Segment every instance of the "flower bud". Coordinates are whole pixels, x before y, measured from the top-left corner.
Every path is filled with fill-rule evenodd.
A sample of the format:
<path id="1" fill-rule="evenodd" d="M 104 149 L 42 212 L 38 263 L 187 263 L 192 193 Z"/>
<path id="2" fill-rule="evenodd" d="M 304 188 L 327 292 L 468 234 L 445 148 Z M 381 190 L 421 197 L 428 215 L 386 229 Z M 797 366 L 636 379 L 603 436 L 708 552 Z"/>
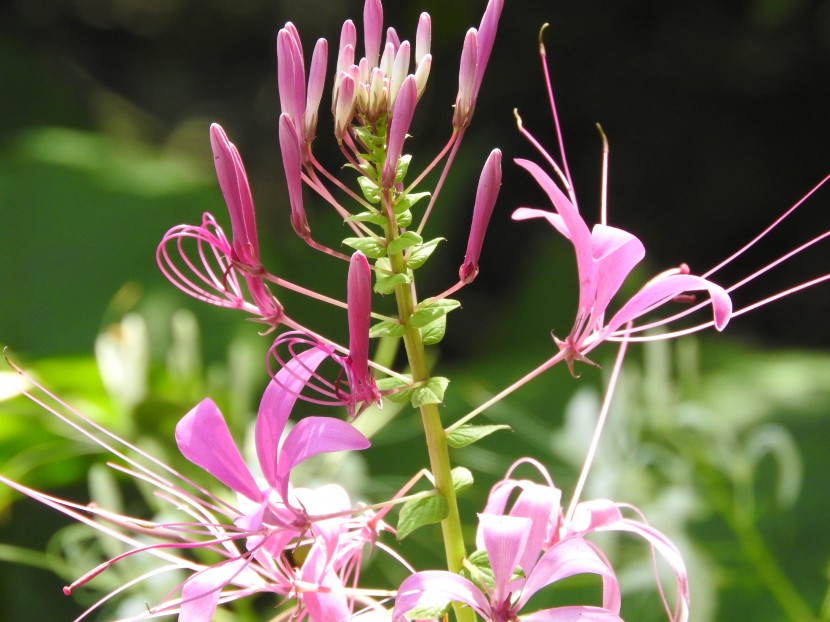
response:
<path id="1" fill-rule="evenodd" d="M 469 283 L 473 281 L 479 272 L 478 263 L 485 235 L 498 195 L 502 177 L 501 166 L 501 151 L 495 148 L 488 157 L 481 174 L 475 200 L 473 218 L 464 260 L 459 270 L 459 277 L 462 282 Z"/>

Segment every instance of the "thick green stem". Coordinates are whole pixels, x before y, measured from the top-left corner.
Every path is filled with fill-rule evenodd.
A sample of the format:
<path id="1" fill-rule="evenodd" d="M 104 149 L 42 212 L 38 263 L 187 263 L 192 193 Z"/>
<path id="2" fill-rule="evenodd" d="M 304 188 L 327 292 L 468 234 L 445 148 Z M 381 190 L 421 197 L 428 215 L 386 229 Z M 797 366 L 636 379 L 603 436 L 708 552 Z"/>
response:
<path id="1" fill-rule="evenodd" d="M 445 499 L 449 509 L 448 514 L 441 524 L 448 570 L 456 573 L 460 571 L 466 554 L 456 496 L 452 481 L 451 466 L 445 432 L 441 421 L 438 404 L 426 404 L 419 407 L 427 446 L 431 471 L 435 481 L 435 486 Z M 405 330 L 403 339 L 413 380 L 417 383 L 425 383 L 431 378 L 426 358 L 423 339 L 419 328 L 412 326 L 410 319 L 417 303 L 414 284 L 400 284 L 395 287 L 395 293 L 399 316 Z M 407 266 L 401 253 L 388 256 L 394 273 L 407 274 Z M 473 622 L 476 618 L 474 613 L 470 608 L 458 606 L 455 611 L 458 622 Z M 387 231 L 387 239 L 391 241 L 397 237 L 396 227 L 389 227 Z"/>

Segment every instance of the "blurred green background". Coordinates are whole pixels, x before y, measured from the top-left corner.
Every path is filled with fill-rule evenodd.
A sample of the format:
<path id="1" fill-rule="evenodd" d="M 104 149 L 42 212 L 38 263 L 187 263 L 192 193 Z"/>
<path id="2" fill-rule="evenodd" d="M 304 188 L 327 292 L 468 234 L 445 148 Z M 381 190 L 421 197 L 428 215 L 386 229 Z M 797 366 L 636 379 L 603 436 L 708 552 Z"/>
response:
<path id="1" fill-rule="evenodd" d="M 206 393 L 226 405 L 241 433 L 267 377 L 259 362 L 266 346 L 256 327 L 230 311 L 197 305 L 166 283 L 155 266 L 154 249 L 166 229 L 210 211 L 227 224 L 206 137 L 209 122 L 219 121 L 240 149 L 250 175 L 265 263 L 274 273 L 342 297 L 345 281 L 339 264 L 314 257 L 292 233 L 276 137 L 275 35 L 287 19 L 298 25 L 308 55 L 316 37 L 327 36 L 333 49 L 344 18 L 360 19 L 362 3 L 355 1 L 8 0 L 0 9 L 0 342 L 54 390 L 131 438 L 156 438 L 168 448 L 174 421 Z M 521 204 L 542 205 L 538 191 L 508 162 L 533 153 L 516 132 L 511 110 L 518 108 L 527 127 L 552 148 L 553 135 L 536 52 L 539 26 L 550 21 L 546 40 L 571 169 L 586 216 L 598 202 L 600 146 L 594 124 L 600 121 L 611 142 L 610 222 L 637 233 L 649 251 L 638 281 L 685 260 L 698 273 L 713 265 L 768 223 L 827 173 L 830 96 L 830 3 L 804 0 L 553 2 L 508 0 L 474 120 L 429 229 L 449 239 L 418 281 L 421 293 L 438 292 L 452 283 L 463 254 L 478 171 L 493 145 L 505 153 L 505 178 L 476 283 L 458 295 L 465 308 L 451 315 L 438 369 L 455 379 L 446 408 L 449 421 L 542 361 L 552 349 L 549 331 L 568 332 L 575 302 L 574 264 L 567 246 L 545 229 L 509 222 L 510 211 Z M 800 620 L 798 609 L 787 611 L 769 568 L 783 568 L 815 614 L 822 606 L 827 580 L 826 511 L 830 341 L 830 288 L 824 286 L 734 321 L 725 336 L 633 353 L 613 433 L 595 474 L 596 492 L 641 505 L 655 523 L 682 541 L 693 569 L 694 619 Z M 530 452 L 548 463 L 565 492 L 573 485 L 601 372 L 587 369 L 578 381 L 557 369 L 487 415 L 511 424 L 517 432 L 460 452 L 457 458 L 481 475 L 481 494 L 515 457 Z M 457 81 L 457 60 L 465 30 L 479 22 L 484 0 L 387 1 L 386 22 L 411 39 L 420 10 L 432 14 L 434 63 L 430 83 L 411 131 L 416 162 L 426 162 L 447 140 Z M 86 468 L 102 459 L 58 430 L 45 413 L 20 400 L 4 401 L 0 426 L 0 473 L 86 501 Z M 92 355 L 95 338 L 134 311 L 147 322 L 147 391 L 133 401 L 103 389 Z M 0 562 L 0 620 L 69 619 L 78 606 L 59 592 L 66 579 Z M 363 492 L 380 499 L 422 465 L 423 455 L 398 458 L 417 436 L 416 422 L 403 415 L 377 439 Z M 827 227 L 828 189 L 721 277 L 726 284 Z M 0 542 L 41 550 L 63 520 L 0 489 Z M 821 273 L 829 263 L 826 247 L 804 255 L 735 296 L 739 305 Z M 345 337 L 345 322 L 339 313 L 286 294 L 282 299 L 292 315 L 333 337 Z M 335 246 L 343 233 L 330 212 L 318 201 L 307 208 L 314 235 Z M 327 114 L 322 114 L 315 150 L 332 168 L 338 165 Z M 653 593 L 629 599 L 629 619 L 660 619 Z M 642 585 L 641 568 L 631 562 L 631 584 Z M 465 507 L 472 518 L 481 501 L 474 495 Z M 753 532 L 770 545 L 766 553 L 753 544 Z M 608 367 L 610 348 L 596 357 Z"/>

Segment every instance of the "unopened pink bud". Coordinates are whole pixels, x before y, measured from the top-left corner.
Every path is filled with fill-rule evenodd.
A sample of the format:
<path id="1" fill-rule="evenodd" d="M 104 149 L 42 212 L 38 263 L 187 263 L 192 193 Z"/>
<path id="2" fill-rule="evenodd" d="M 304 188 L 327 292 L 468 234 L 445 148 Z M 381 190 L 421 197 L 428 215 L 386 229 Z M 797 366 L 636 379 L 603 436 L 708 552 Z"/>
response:
<path id="1" fill-rule="evenodd" d="M 342 26 L 340 40 L 338 50 L 337 74 L 346 71 L 348 67 L 354 64 L 355 58 L 355 51 L 357 39 L 356 29 L 354 24 L 351 20 L 347 20 Z"/>
<path id="2" fill-rule="evenodd" d="M 485 235 L 498 195 L 502 177 L 501 166 L 501 151 L 494 148 L 487 160 L 481 174 L 475 200 L 473 218 L 464 261 L 459 270 L 459 277 L 462 282 L 469 283 L 473 281 L 479 272 L 478 263 Z"/>
<path id="3" fill-rule="evenodd" d="M 424 57 L 430 53 L 431 43 L 431 19 L 429 13 L 423 12 L 420 16 L 416 33 L 415 60 L 416 64 L 420 64 Z"/>
<path id="4" fill-rule="evenodd" d="M 382 34 L 383 12 L 381 0 L 366 0 L 364 7 L 363 20 L 364 18 L 364 34 L 365 56 L 371 68 L 377 67 L 378 63 Z"/>
<path id="5" fill-rule="evenodd" d="M 291 210 L 291 224 L 298 236 L 305 240 L 311 236 L 304 209 L 302 194 L 302 149 L 299 136 L 294 125 L 287 114 L 283 113 L 279 119 L 279 138 Z"/>
<path id="6" fill-rule="evenodd" d="M 335 135 L 338 141 L 341 141 L 349 126 L 353 115 L 355 98 L 355 81 L 349 74 L 341 74 L 340 84 L 336 92 L 335 115 Z"/>
<path id="7" fill-rule="evenodd" d="M 379 66 L 384 74 L 391 74 L 392 71 L 396 53 L 396 48 L 391 42 L 387 42 L 380 60 Z"/>
<path id="8" fill-rule="evenodd" d="M 417 88 L 414 77 L 410 75 L 404 81 L 396 100 L 387 138 L 387 147 L 382 176 L 383 186 L 388 189 L 394 182 L 397 170 L 398 161 L 401 155 L 405 138 L 411 124 L 417 102 Z"/>
<path id="9" fill-rule="evenodd" d="M 280 99 L 281 111 L 290 115 L 293 121 L 298 124 L 304 123 L 306 99 L 305 88 L 305 71 L 301 45 L 296 30 L 290 22 L 278 32 L 277 43 L 278 85 Z"/>
<path id="10" fill-rule="evenodd" d="M 408 74 L 410 62 L 410 44 L 405 40 L 399 48 L 394 61 L 394 65 L 391 74 L 391 82 L 389 88 L 389 106 L 392 107 L 402 84 Z"/>
<path id="11" fill-rule="evenodd" d="M 315 136 L 319 107 L 322 97 L 325 84 L 325 77 L 327 64 L 328 44 L 326 40 L 322 38 L 317 41 L 314 49 L 310 68 L 304 124 L 305 130 L 305 140 L 307 144 L 312 142 Z"/>
<path id="12" fill-rule="evenodd" d="M 415 74 L 416 85 L 419 99 L 424 92 L 431 68 L 432 58 L 432 54 L 426 54 L 418 64 Z"/>
<path id="13" fill-rule="evenodd" d="M 386 44 L 392 44 L 394 50 L 397 51 L 401 44 L 401 41 L 394 27 L 390 27 L 387 29 Z"/>
<path id="14" fill-rule="evenodd" d="M 498 25 L 503 6 L 503 0 L 489 0 L 478 31 L 478 47 L 476 77 L 473 94 L 473 100 L 477 97 L 483 77 L 494 43 Z"/>
<path id="15" fill-rule="evenodd" d="M 459 86 L 453 119 L 453 126 L 459 128 L 467 126 L 475 103 L 474 90 L 478 52 L 477 33 L 476 29 L 472 28 L 467 31 L 463 47 L 459 71 Z"/>
<path id="16" fill-rule="evenodd" d="M 258 269 L 260 263 L 257 238 L 254 206 L 245 169 L 237 149 L 229 140 L 220 125 L 213 123 L 210 128 L 210 139 L 218 180 L 230 215 L 232 227 L 232 246 L 235 260 L 252 269 Z"/>

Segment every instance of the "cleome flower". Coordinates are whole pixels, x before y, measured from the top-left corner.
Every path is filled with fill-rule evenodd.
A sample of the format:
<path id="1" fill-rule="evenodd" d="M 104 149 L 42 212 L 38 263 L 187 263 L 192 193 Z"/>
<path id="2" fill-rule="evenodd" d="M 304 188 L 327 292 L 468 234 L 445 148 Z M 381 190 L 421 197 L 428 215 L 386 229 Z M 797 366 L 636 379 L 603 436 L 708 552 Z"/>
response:
<path id="1" fill-rule="evenodd" d="M 122 515 L 93 504 L 86 506 L 36 491 L 0 475 L 0 482 L 124 544 L 126 550 L 92 569 L 63 590 L 67 595 L 120 561 L 139 554 L 157 558 L 161 564 L 103 597 L 77 619 L 82 619 L 126 589 L 161 574 L 185 572 L 190 576 L 171 590 L 168 596 L 133 619 L 148 619 L 177 613 L 180 622 L 210 622 L 219 605 L 260 593 L 276 594 L 293 605 L 292 619 L 325 622 L 335 619 L 361 619 L 385 610 L 376 596 L 388 598 L 388 592 L 356 589 L 364 548 L 374 546 L 379 532 L 387 527 L 372 511 L 354 508 L 344 488 L 332 483 L 313 490 L 291 487 L 289 479 L 293 467 L 320 453 L 367 448 L 370 442 L 349 424 L 332 418 L 307 417 L 283 435 L 295 397 L 272 380 L 262 398 L 254 434 L 261 477 L 254 475 L 245 464 L 215 403 L 205 399 L 181 419 L 176 428 L 176 441 L 184 456 L 237 493 L 236 503 L 212 495 L 154 457 L 94 423 L 30 380 L 46 398 L 25 390 L 27 396 L 119 460 L 110 466 L 152 487 L 157 497 L 169 507 L 162 522 Z M 286 371 L 280 381 L 289 386 L 302 372 L 298 369 Z M 309 552 L 299 565 L 290 553 L 301 546 Z M 183 516 L 181 521 L 170 520 L 174 513 Z M 319 353 L 308 352 L 303 362 Z"/>
<path id="2" fill-rule="evenodd" d="M 399 588 L 392 617 L 393 622 L 421 619 L 421 615 L 434 615 L 454 601 L 468 605 L 489 622 L 548 621 L 555 622 L 577 620 L 604 622 L 620 622 L 621 595 L 619 585 L 613 570 L 599 548 L 584 537 L 598 531 L 624 531 L 640 536 L 669 564 L 676 577 L 677 602 L 673 608 L 667 608 L 671 622 L 685 622 L 688 617 L 688 591 L 685 566 L 677 549 L 665 536 L 642 521 L 625 518 L 620 510 L 627 506 L 604 500 L 579 503 L 573 519 L 565 520 L 560 504 L 561 491 L 554 486 L 549 474 L 541 465 L 530 459 L 522 459 L 513 464 L 505 477 L 492 488 L 484 511 L 480 514 L 476 542 L 478 550 L 465 565 L 471 579 L 444 571 L 419 572 L 405 579 Z M 594 574 L 602 579 L 602 605 L 564 606 L 530 612 L 522 612 L 534 595 L 560 580 L 578 574 Z M 534 465 L 545 480 L 544 484 L 512 477 L 512 472 L 523 463 Z"/>

